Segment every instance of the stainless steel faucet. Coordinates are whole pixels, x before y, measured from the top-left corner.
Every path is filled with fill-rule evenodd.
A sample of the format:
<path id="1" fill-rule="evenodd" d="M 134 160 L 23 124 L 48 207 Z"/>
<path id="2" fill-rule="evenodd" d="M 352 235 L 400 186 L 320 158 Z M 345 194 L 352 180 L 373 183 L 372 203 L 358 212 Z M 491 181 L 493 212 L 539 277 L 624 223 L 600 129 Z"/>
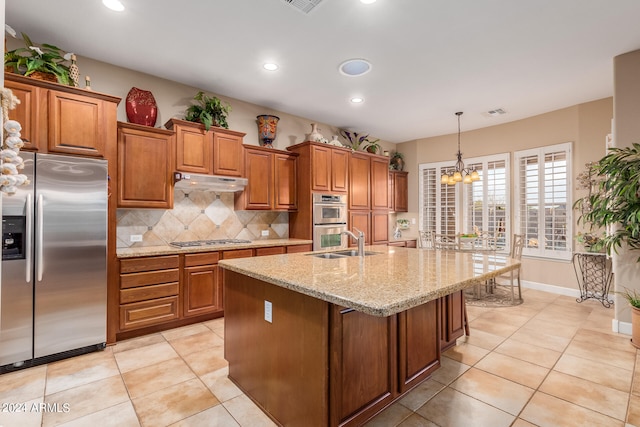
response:
<path id="1" fill-rule="evenodd" d="M 354 227 L 352 228 L 358 233 L 358 237 L 352 232 L 348 230 L 342 232 L 342 234 L 345 234 L 352 237 L 353 239 L 357 241 L 358 245 L 358 249 L 357 252 L 359 257 L 364 257 L 364 248 L 365 236 L 363 232 Z"/>

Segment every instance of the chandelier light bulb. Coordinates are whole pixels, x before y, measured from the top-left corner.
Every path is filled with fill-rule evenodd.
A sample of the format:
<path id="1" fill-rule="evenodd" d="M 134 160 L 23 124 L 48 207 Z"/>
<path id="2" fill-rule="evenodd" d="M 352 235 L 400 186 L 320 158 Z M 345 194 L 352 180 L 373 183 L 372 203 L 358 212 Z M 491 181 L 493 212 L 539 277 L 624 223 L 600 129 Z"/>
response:
<path id="1" fill-rule="evenodd" d="M 449 180 L 449 176 L 447 174 L 443 174 L 441 177 L 441 184 L 448 184 Z"/>
<path id="2" fill-rule="evenodd" d="M 472 183 L 472 179 L 471 175 L 468 175 L 468 174 L 464 176 L 463 183 L 468 184 Z"/>
<path id="3" fill-rule="evenodd" d="M 471 179 L 472 181 L 476 181 L 480 180 L 480 176 L 478 172 L 476 170 L 472 170 L 474 171 L 471 174 Z"/>

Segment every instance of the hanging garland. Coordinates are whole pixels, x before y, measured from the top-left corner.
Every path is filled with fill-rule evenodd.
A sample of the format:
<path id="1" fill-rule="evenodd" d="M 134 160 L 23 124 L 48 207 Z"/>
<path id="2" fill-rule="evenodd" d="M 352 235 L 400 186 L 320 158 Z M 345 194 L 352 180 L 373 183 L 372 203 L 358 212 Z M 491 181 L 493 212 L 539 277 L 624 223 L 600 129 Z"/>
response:
<path id="1" fill-rule="evenodd" d="M 27 176 L 18 172 L 24 168 L 24 161 L 19 155 L 20 148 L 23 148 L 24 143 L 20 136 L 21 126 L 19 122 L 15 120 L 9 120 L 9 110 L 15 109 L 20 102 L 10 89 L 4 88 L 0 91 L 0 96 L 2 111 L 3 135 L 2 149 L 0 151 L 0 191 L 8 195 L 14 194 L 17 190 L 18 186 L 29 183 Z"/>

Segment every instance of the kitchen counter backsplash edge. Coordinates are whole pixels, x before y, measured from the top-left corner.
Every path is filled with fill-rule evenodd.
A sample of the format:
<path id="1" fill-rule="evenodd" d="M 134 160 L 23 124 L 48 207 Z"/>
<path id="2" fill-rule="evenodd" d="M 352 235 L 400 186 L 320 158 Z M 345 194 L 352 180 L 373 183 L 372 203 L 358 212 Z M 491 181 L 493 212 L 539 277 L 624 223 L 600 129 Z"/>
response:
<path id="1" fill-rule="evenodd" d="M 312 244 L 313 240 L 297 239 L 269 239 L 267 240 L 256 240 L 249 243 L 241 243 L 212 245 L 182 248 L 166 245 L 151 246 L 130 248 L 118 248 L 116 254 L 118 258 L 130 258 L 146 256 L 163 255 L 170 255 L 190 253 L 196 253 L 255 248 L 282 246 L 288 246 L 308 244 Z"/>

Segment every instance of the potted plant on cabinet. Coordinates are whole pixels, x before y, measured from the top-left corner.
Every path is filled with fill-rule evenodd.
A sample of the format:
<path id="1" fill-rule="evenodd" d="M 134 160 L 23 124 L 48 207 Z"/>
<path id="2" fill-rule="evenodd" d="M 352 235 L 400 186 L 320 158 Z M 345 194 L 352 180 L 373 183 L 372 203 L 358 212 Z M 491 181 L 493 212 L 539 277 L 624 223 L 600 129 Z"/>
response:
<path id="1" fill-rule="evenodd" d="M 404 168 L 405 163 L 404 162 L 404 156 L 401 152 L 395 151 L 391 153 L 389 169 L 394 170 L 402 171 Z"/>
<path id="2" fill-rule="evenodd" d="M 186 110 L 185 115 L 185 120 L 195 122 L 202 123 L 207 131 L 209 130 L 211 126 L 216 126 L 228 129 L 227 116 L 231 110 L 231 106 L 227 103 L 223 103 L 220 99 L 214 96 L 210 97 L 201 91 L 195 95 L 194 100 L 198 102 L 189 106 Z"/>
<path id="3" fill-rule="evenodd" d="M 22 36 L 26 47 L 22 47 L 6 52 L 4 56 L 4 62 L 5 70 L 18 74 L 34 78 L 56 82 L 66 85 L 70 85 L 69 72 L 69 67 L 64 63 L 71 60 L 71 53 L 66 53 L 56 46 L 48 44 L 43 44 L 37 47 L 26 34 L 22 32 Z"/>
<path id="4" fill-rule="evenodd" d="M 379 154 L 381 149 L 381 147 L 378 143 L 379 139 L 377 139 L 373 141 L 368 141 L 367 145 L 365 147 L 366 151 L 373 154 Z"/>

